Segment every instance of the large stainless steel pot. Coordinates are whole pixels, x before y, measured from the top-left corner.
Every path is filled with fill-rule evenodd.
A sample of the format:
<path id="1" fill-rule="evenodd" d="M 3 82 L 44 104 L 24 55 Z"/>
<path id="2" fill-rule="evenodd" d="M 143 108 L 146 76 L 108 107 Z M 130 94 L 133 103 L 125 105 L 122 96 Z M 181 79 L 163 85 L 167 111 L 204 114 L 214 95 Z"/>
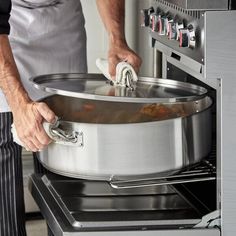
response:
<path id="1" fill-rule="evenodd" d="M 125 177 L 151 174 L 176 169 L 198 162 L 210 152 L 211 146 L 211 109 L 212 101 L 210 97 L 206 96 L 206 91 L 201 87 L 179 82 L 160 79 L 140 78 L 135 94 L 125 90 L 117 92 L 109 85 L 103 84 L 105 80 L 97 75 L 90 75 L 90 79 L 96 82 L 90 91 L 87 86 L 89 82 L 83 81 L 75 86 L 76 76 L 81 81 L 82 75 L 55 75 L 34 78 L 35 86 L 44 90 L 59 94 L 47 97 L 43 100 L 62 120 L 55 126 L 47 126 L 48 132 L 55 141 L 44 150 L 39 153 L 39 159 L 46 168 L 58 174 L 80 178 L 107 180 L 115 175 Z M 166 115 L 154 117 L 140 115 L 139 111 L 151 104 L 161 105 L 174 111 Z M 73 84 L 65 88 L 64 76 L 70 79 L 66 82 Z M 143 92 L 149 90 L 148 96 Z"/>

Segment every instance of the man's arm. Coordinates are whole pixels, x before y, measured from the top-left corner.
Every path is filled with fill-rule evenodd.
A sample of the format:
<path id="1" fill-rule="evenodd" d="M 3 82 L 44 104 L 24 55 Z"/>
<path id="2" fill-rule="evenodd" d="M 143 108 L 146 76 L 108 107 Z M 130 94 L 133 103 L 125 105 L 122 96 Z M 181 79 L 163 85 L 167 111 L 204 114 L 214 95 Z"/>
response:
<path id="1" fill-rule="evenodd" d="M 137 73 L 141 64 L 141 60 L 136 53 L 129 48 L 126 41 L 125 36 L 125 31 L 124 27 L 125 23 L 125 0 L 97 0 L 98 9 L 104 24 L 109 36 L 109 51 L 108 55 L 109 65 L 109 71 L 112 76 L 115 76 L 115 69 L 117 64 L 121 61 L 125 61 L 131 64 Z"/>
<path id="2" fill-rule="evenodd" d="M 21 82 L 19 74 L 14 60 L 9 42 L 7 35 L 0 35 L 0 87 L 4 93 L 11 109 L 13 114 L 14 123 L 17 131 L 18 136 L 28 150 L 35 151 L 41 150 L 51 142 L 50 138 L 47 135 L 42 126 L 43 119 L 48 120 L 46 121 L 51 122 L 54 120 L 55 114 L 48 108 L 46 104 L 42 103 L 35 103 L 30 99 Z"/>
<path id="3" fill-rule="evenodd" d="M 47 120 L 48 122 L 52 122 L 55 118 L 55 114 L 48 108 L 46 104 L 42 103 L 38 103 L 31 101 L 21 82 L 19 74 L 14 60 L 9 42 L 7 35 L 0 34 L 0 87 L 4 93 L 6 97 L 8 103 L 12 111 L 13 115 L 14 122 L 18 135 L 20 139 L 24 144 L 28 150 L 35 151 L 41 150 L 50 143 L 50 139 L 47 135 L 42 126 L 43 119 Z"/>
<path id="4" fill-rule="evenodd" d="M 125 14 L 125 1 L 123 0 L 97 0 L 97 6 L 106 29 L 107 30 L 109 35 L 109 39 L 111 43 L 126 43 L 125 38 L 124 26 Z"/>
<path id="5" fill-rule="evenodd" d="M 5 0 L 1 3 L 0 12 L 0 79 L 0 88 L 4 91 L 10 106 L 14 111 L 14 108 L 18 106 L 24 101 L 29 100 L 29 99 L 20 82 L 19 75 L 11 50 L 7 34 L 8 35 L 10 32 L 10 27 L 9 22 L 11 7 L 11 0 Z"/>
<path id="6" fill-rule="evenodd" d="M 0 86 L 4 93 L 7 99 L 9 105 L 12 109 L 13 111 L 15 110 L 23 104 L 29 102 L 29 98 L 20 81 L 20 77 L 14 60 L 7 35 L 0 35 Z"/>
<path id="7" fill-rule="evenodd" d="M 44 103 L 35 103 L 31 101 L 21 82 L 20 78 L 12 53 L 8 37 L 10 30 L 9 20 L 11 8 L 11 0 L 4 0 L 0 6 L 0 87 L 4 93 L 11 109 L 13 114 L 14 121 L 18 135 L 21 140 L 28 149 L 35 151 L 42 149 L 51 141 L 43 129 L 42 124 L 43 117 L 49 122 L 54 119 L 55 115 Z"/>

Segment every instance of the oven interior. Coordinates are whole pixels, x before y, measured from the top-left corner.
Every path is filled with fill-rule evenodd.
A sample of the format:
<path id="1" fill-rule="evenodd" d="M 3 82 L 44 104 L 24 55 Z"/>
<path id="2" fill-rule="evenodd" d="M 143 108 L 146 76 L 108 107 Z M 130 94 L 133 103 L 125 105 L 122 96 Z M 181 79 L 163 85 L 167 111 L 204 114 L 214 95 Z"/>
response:
<path id="1" fill-rule="evenodd" d="M 58 214 L 58 210 L 69 226 L 78 230 L 109 230 L 124 229 L 129 230 L 133 229 L 137 230 L 152 229 L 168 229 L 191 228 L 201 222 L 202 217 L 208 214 L 216 209 L 216 188 L 215 181 L 210 181 L 170 185 L 164 185 L 148 187 L 116 190 L 112 188 L 108 182 L 96 181 L 78 180 L 49 173 L 45 175 L 35 175 L 31 177 L 31 191 L 37 202 L 45 201 L 52 211 L 56 210 L 55 214 Z M 44 198 L 38 194 L 39 191 L 44 194 Z M 47 212 L 47 208 L 42 211 Z"/>
<path id="2" fill-rule="evenodd" d="M 208 158 L 213 161 L 214 168 L 217 169 L 217 163 L 216 159 L 217 151 L 217 143 L 216 139 L 217 135 L 217 125 L 216 121 L 217 117 L 217 93 L 216 89 L 215 89 L 201 81 L 192 76 L 179 68 L 168 62 L 166 68 L 167 78 L 174 79 L 179 81 L 191 83 L 204 87 L 208 90 L 208 95 L 213 99 L 212 116 L 212 145 L 211 152 Z M 184 193 L 188 193 L 198 199 L 202 202 L 213 211 L 217 209 L 217 190 L 216 181 L 206 181 L 208 182 L 190 183 L 186 184 L 176 187 L 180 187 L 180 189 L 188 191 Z"/>

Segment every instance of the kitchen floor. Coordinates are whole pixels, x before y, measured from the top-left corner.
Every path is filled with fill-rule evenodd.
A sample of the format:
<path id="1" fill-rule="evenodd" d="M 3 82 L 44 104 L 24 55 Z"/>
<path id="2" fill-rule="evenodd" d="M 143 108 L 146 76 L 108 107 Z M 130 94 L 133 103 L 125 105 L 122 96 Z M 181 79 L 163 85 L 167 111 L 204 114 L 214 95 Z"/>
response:
<path id="1" fill-rule="evenodd" d="M 35 220 L 33 221 L 27 221 L 26 225 L 27 235 L 28 236 L 47 236 L 47 228 L 46 224 L 44 220 Z"/>

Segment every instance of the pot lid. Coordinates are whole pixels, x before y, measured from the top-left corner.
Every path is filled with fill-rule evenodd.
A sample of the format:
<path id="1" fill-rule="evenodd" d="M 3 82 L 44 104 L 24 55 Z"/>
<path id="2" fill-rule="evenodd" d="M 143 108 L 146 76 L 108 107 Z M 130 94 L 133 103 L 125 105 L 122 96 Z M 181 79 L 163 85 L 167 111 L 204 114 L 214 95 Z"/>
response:
<path id="1" fill-rule="evenodd" d="M 193 101 L 205 96 L 207 92 L 205 88 L 192 84 L 166 79 L 161 79 L 146 77 L 139 77 L 135 90 L 123 87 L 113 87 L 110 83 L 103 75 L 99 74 L 52 74 L 50 75 L 43 75 L 31 78 L 31 81 L 36 88 L 50 93 L 61 95 L 86 99 L 121 102 L 153 103 L 162 102 L 176 102 Z"/>

